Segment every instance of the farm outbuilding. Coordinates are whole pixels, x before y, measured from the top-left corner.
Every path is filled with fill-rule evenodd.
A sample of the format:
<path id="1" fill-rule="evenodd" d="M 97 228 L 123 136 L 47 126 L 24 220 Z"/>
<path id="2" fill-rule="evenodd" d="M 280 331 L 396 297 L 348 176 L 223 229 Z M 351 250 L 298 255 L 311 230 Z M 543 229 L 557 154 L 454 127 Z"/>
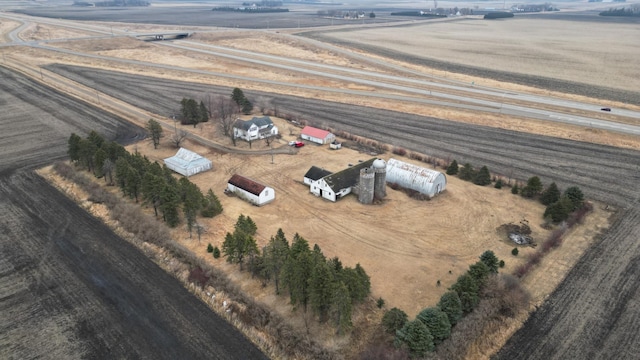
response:
<path id="1" fill-rule="evenodd" d="M 351 166 L 338 172 L 326 176 L 316 181 L 313 181 L 310 187 L 310 190 L 314 195 L 319 196 L 334 202 L 352 192 L 353 188 L 357 185 L 360 179 L 360 171 L 366 168 L 370 168 L 376 159 L 374 158 Z"/>
<path id="2" fill-rule="evenodd" d="M 335 139 L 335 135 L 328 131 L 313 127 L 309 126 L 305 126 L 302 130 L 300 135 L 302 139 L 310 141 L 315 143 L 322 144 L 327 144 L 333 142 Z"/>
<path id="3" fill-rule="evenodd" d="M 319 180 L 324 177 L 329 175 L 333 173 L 332 172 L 316 166 L 312 166 L 307 172 L 304 176 L 303 182 L 307 185 L 311 186 L 311 184 L 315 181 Z"/>
<path id="4" fill-rule="evenodd" d="M 440 172 L 393 159 L 389 159 L 386 168 L 386 182 L 396 184 L 404 188 L 413 190 L 432 197 L 440 193 L 446 189 L 446 176 Z"/>
<path id="5" fill-rule="evenodd" d="M 257 206 L 261 206 L 273 201 L 275 198 L 275 191 L 273 188 L 266 186 L 251 179 L 235 174 L 228 180 L 227 191 L 234 193 L 237 196 Z"/>
<path id="6" fill-rule="evenodd" d="M 188 177 L 204 171 L 212 169 L 212 162 L 198 154 L 184 148 L 180 148 L 174 156 L 164 159 L 165 165 L 170 169 L 184 176 Z"/>

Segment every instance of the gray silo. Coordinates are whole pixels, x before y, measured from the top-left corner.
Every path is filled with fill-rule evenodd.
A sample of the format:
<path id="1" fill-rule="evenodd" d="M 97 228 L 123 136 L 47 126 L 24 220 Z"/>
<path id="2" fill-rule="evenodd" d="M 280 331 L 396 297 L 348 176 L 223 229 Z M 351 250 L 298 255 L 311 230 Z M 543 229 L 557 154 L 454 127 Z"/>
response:
<path id="1" fill-rule="evenodd" d="M 375 175 L 374 194 L 375 199 L 381 199 L 386 197 L 386 162 L 382 159 L 379 158 L 374 161 L 372 165 L 374 170 Z"/>
<path id="2" fill-rule="evenodd" d="M 360 170 L 359 192 L 358 197 L 359 202 L 363 204 L 372 204 L 374 196 L 374 192 L 375 174 L 373 168 L 364 168 Z"/>

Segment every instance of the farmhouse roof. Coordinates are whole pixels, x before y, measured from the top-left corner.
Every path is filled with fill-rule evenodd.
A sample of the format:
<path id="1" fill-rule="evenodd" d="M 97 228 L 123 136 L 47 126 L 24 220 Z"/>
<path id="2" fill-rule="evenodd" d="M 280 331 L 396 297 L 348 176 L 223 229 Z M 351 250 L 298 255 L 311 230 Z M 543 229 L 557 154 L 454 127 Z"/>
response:
<path id="1" fill-rule="evenodd" d="M 239 119 L 235 121 L 234 127 L 242 129 L 246 131 L 254 124 L 259 128 L 266 127 L 264 126 L 272 127 L 273 123 L 269 116 L 264 116 L 262 117 L 254 117 L 250 120 L 243 120 Z"/>
<path id="2" fill-rule="evenodd" d="M 242 176 L 237 174 L 235 174 L 229 179 L 228 183 L 229 183 L 237 187 L 257 196 L 264 190 L 266 186 L 259 183 L 251 179 Z"/>
<path id="3" fill-rule="evenodd" d="M 304 177 L 315 181 L 325 177 L 332 174 L 332 172 L 316 166 L 312 166 L 307 172 L 304 176 Z"/>
<path id="4" fill-rule="evenodd" d="M 353 187 L 357 182 L 358 184 L 361 169 L 371 167 L 376 158 L 371 159 L 349 167 L 336 173 L 327 176 L 323 178 L 329 187 L 336 192 L 346 188 Z"/>
<path id="5" fill-rule="evenodd" d="M 325 139 L 327 136 L 331 134 L 329 131 L 324 130 L 317 128 L 315 128 L 310 126 L 306 126 L 302 129 L 301 134 L 320 139 Z"/>

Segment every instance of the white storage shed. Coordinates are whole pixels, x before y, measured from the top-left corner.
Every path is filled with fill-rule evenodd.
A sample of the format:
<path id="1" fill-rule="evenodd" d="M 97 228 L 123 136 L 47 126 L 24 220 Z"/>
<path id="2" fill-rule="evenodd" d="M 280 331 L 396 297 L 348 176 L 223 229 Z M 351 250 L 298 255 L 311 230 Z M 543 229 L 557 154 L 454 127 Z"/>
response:
<path id="1" fill-rule="evenodd" d="M 328 131 L 313 127 L 309 126 L 305 126 L 301 132 L 301 138 L 315 143 L 321 144 L 325 144 L 330 143 L 335 140 L 335 135 Z"/>
<path id="2" fill-rule="evenodd" d="M 260 206 L 267 204 L 275 199 L 275 190 L 248 178 L 235 174 L 228 181 L 227 190 L 234 193 L 237 196 L 255 205 Z"/>
<path id="3" fill-rule="evenodd" d="M 386 181 L 389 183 L 394 183 L 404 188 L 411 189 L 432 197 L 442 192 L 446 189 L 446 176 L 440 172 L 404 162 L 394 159 L 389 159 L 386 165 Z"/>
<path id="4" fill-rule="evenodd" d="M 196 153 L 188 150 L 184 148 L 180 148 L 174 156 L 164 159 L 165 165 L 170 169 L 184 176 L 188 177 L 204 171 L 212 169 L 212 162 Z"/>

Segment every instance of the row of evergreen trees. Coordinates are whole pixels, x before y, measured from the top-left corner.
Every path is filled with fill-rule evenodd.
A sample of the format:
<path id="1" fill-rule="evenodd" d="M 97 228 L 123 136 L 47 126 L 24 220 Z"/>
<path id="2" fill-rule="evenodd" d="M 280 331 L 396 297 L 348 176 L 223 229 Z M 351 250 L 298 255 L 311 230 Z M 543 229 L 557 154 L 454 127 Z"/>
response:
<path id="1" fill-rule="evenodd" d="M 536 199 L 547 206 L 543 215 L 544 218 L 551 222 L 558 223 L 568 219 L 569 215 L 583 206 L 584 202 L 584 195 L 581 189 L 576 186 L 569 187 L 562 193 L 554 181 L 545 189 L 539 177 L 534 176 L 529 178 L 526 185 L 522 188 L 518 188 L 517 184 L 512 187 L 512 194 L 519 194 L 525 198 Z"/>
<path id="2" fill-rule="evenodd" d="M 73 132 L 68 141 L 68 153 L 72 162 L 78 166 L 86 169 L 99 178 L 104 178 L 108 185 L 117 184 L 123 194 L 138 202 L 142 200 L 144 205 L 152 206 L 156 217 L 162 215 L 162 219 L 171 227 L 176 227 L 181 221 L 181 212 L 190 234 L 196 225 L 196 218 L 198 214 L 205 217 L 214 217 L 223 211 L 222 204 L 210 188 L 205 196 L 199 188 L 185 177 L 176 180 L 171 170 L 156 161 L 152 162 L 138 153 L 131 154 L 122 146 L 114 142 L 107 142 L 93 130 L 85 140 Z"/>
<path id="3" fill-rule="evenodd" d="M 303 237 L 296 233 L 290 245 L 282 229 L 278 229 L 276 235 L 272 236 L 268 244 L 259 251 L 255 238 L 257 227 L 251 218 L 240 215 L 235 225 L 233 233 L 227 233 L 221 250 L 228 262 L 239 264 L 242 271 L 244 263 L 251 273 L 267 282 L 273 282 L 277 295 L 286 290 L 295 309 L 301 308 L 305 315 L 310 309 L 321 323 L 330 322 L 342 334 L 351 327 L 352 306 L 365 300 L 370 293 L 370 278 L 358 263 L 354 268 L 344 267 L 338 257 L 327 259 L 317 244 L 311 249 L 308 242 Z"/>
<path id="4" fill-rule="evenodd" d="M 511 187 L 512 194 L 519 194 L 523 197 L 531 199 L 538 199 L 542 204 L 547 206 L 545 211 L 543 217 L 551 222 L 558 223 L 567 219 L 572 212 L 582 207 L 584 200 L 584 195 L 580 188 L 576 186 L 569 187 L 562 193 L 554 181 L 545 189 L 539 177 L 535 176 L 529 178 L 526 185 L 519 187 L 517 183 Z M 487 167 L 483 166 L 480 170 L 476 171 L 471 164 L 466 163 L 461 167 L 454 159 L 446 169 L 446 175 L 457 175 L 461 180 L 470 181 L 477 185 L 484 186 L 492 183 L 491 175 Z M 495 188 L 501 188 L 503 184 L 501 179 L 498 179 L 495 184 Z"/>
<path id="5" fill-rule="evenodd" d="M 413 321 L 409 321 L 406 313 L 398 308 L 392 308 L 384 314 L 382 321 L 383 326 L 388 333 L 395 334 L 394 345 L 398 347 L 406 347 L 412 356 L 423 356 L 428 352 L 433 351 L 435 347 L 450 336 L 452 328 L 463 316 L 470 313 L 478 305 L 480 298 L 480 293 L 490 276 L 498 273 L 498 268 L 505 263 L 498 260 L 493 251 L 487 250 L 480 256 L 480 260 L 471 266 L 465 274 L 460 276 L 447 292 L 443 294 L 435 307 L 428 307 L 421 311 Z"/>

